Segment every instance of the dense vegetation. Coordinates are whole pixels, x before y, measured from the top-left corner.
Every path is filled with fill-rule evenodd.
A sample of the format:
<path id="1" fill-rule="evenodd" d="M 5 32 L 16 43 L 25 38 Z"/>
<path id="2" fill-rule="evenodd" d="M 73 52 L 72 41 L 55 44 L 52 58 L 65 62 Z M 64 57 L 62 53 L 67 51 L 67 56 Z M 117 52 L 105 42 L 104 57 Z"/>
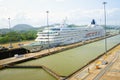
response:
<path id="1" fill-rule="evenodd" d="M 0 44 L 7 43 L 11 41 L 12 42 L 16 42 L 26 40 L 32 40 L 36 38 L 37 37 L 36 33 L 37 35 L 37 31 L 33 30 L 29 31 L 25 31 L 21 32 L 23 31 L 20 32 L 16 31 L 12 31 L 5 34 L 0 34 Z"/>

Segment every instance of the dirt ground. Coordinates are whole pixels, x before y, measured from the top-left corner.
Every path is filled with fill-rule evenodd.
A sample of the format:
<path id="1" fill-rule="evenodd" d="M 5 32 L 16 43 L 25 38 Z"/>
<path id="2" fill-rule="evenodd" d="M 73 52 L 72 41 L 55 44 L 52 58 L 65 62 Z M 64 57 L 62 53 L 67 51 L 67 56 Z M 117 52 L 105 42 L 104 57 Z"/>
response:
<path id="1" fill-rule="evenodd" d="M 34 40 L 29 40 L 31 41 L 27 41 L 17 42 L 12 43 L 13 48 L 17 48 L 20 47 L 19 44 L 28 44 L 34 42 Z M 8 43 L 6 44 L 0 44 L 0 45 L 8 48 L 10 44 Z"/>

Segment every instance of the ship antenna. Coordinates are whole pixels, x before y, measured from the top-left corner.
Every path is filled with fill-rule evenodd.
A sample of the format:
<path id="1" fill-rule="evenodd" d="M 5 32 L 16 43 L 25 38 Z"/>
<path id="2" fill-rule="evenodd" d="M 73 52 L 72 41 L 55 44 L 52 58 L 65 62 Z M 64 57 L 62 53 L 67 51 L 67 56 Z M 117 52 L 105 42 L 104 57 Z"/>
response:
<path id="1" fill-rule="evenodd" d="M 65 17 L 65 20 L 64 18 L 63 22 L 64 27 L 66 25 L 67 17 Z"/>

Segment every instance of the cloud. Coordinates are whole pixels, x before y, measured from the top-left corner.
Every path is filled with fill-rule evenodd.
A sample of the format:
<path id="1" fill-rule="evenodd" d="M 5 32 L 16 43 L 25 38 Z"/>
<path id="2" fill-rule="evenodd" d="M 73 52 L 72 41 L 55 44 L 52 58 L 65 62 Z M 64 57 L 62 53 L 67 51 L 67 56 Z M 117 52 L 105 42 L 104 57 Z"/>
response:
<path id="1" fill-rule="evenodd" d="M 114 13 L 118 11 L 120 11 L 120 8 L 113 8 L 109 10 L 108 9 L 108 13 Z"/>
<path id="2" fill-rule="evenodd" d="M 0 0 L 0 1 L 4 1 L 2 0 Z"/>
<path id="3" fill-rule="evenodd" d="M 75 23 L 80 25 L 81 24 L 85 24 L 89 23 L 91 19 L 96 19 L 96 20 L 98 23 L 99 24 L 104 22 L 104 14 L 103 9 L 97 9 L 85 10 L 81 9 L 77 9 L 75 10 L 71 10 L 69 14 L 69 18 L 71 22 L 71 23 Z M 120 8 L 110 8 L 112 9 L 107 9 L 106 12 L 107 16 L 107 20 L 108 24 L 113 24 L 112 21 L 115 22 L 113 21 L 119 22 L 120 20 L 119 18 L 120 16 L 119 12 L 120 14 Z"/>
<path id="4" fill-rule="evenodd" d="M 114 9 L 107 10 L 107 15 L 110 17 L 116 17 L 114 18 L 120 17 L 120 13 L 119 15 L 120 11 L 120 8 L 112 8 Z"/>
<path id="5" fill-rule="evenodd" d="M 67 23 L 71 24 L 73 24 L 71 23 L 80 25 L 85 24 L 89 24 L 91 20 L 91 19 L 95 19 L 99 25 L 100 23 L 100 19 L 102 24 L 104 21 L 103 9 L 95 9 L 89 10 L 79 9 L 75 9 L 77 10 L 72 10 L 64 12 L 60 12 L 50 11 L 49 16 L 49 24 L 59 23 L 63 22 L 63 21 L 67 16 Z M 28 11 L 17 11 L 11 10 L 5 7 L 0 7 L 0 14 L 1 12 L 0 19 L 0 28 L 4 27 L 8 27 L 8 17 L 11 17 L 11 26 L 15 26 L 13 25 L 24 23 L 32 25 L 36 27 L 37 26 L 46 25 L 46 12 L 44 11 L 32 11 L 34 10 Z M 107 11 L 107 23 L 110 24 L 115 24 L 116 21 L 118 25 L 119 23 L 120 25 L 120 18 L 119 20 L 120 15 L 119 12 L 120 14 L 120 9 L 118 8 L 113 8 L 105 10 Z"/>
<path id="6" fill-rule="evenodd" d="M 14 18 L 16 14 L 17 13 L 3 6 L 0 6 L 0 28 L 7 28 L 8 26 L 8 18 L 10 17 Z"/>
<path id="7" fill-rule="evenodd" d="M 13 10 L 7 8 L 3 6 L 0 6 L 0 18 L 4 18 L 13 17 L 15 16 L 17 12 Z"/>
<path id="8" fill-rule="evenodd" d="M 81 25 L 82 24 L 89 24 L 92 19 L 99 20 L 100 20 L 102 14 L 102 10 L 100 9 L 87 10 L 81 9 L 78 9 L 70 11 L 68 18 L 70 21 L 70 23 Z"/>
<path id="9" fill-rule="evenodd" d="M 64 2 L 66 0 L 56 0 L 56 2 Z"/>
<path id="10" fill-rule="evenodd" d="M 72 15 L 86 18 L 97 17 L 103 14 L 103 10 L 101 9 L 86 10 L 79 9 L 74 11 L 73 11 L 69 14 L 73 14 Z"/>

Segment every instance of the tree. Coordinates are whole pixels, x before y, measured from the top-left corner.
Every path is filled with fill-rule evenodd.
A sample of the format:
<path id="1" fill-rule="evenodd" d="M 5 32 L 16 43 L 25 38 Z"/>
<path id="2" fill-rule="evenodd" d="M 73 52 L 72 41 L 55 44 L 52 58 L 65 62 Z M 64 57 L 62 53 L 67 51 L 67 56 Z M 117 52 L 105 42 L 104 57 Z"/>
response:
<path id="1" fill-rule="evenodd" d="M 7 43 L 11 41 L 11 42 L 15 42 L 23 40 L 32 40 L 36 38 L 37 37 L 36 33 L 37 35 L 37 31 L 33 30 L 32 31 L 20 32 L 13 31 L 8 33 L 4 35 L 1 35 L 0 38 L 0 43 Z"/>

